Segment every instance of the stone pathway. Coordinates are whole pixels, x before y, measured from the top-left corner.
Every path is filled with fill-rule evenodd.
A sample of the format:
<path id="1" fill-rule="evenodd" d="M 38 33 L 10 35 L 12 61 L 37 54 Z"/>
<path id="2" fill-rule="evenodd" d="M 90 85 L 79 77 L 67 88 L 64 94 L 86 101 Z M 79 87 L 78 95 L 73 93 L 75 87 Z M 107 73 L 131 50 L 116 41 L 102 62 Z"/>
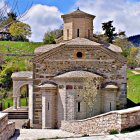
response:
<path id="1" fill-rule="evenodd" d="M 27 119 L 9 119 L 10 121 L 14 121 L 15 123 L 15 128 L 18 129 L 22 129 L 22 125 L 28 121 Z"/>
<path id="2" fill-rule="evenodd" d="M 72 133 L 66 132 L 59 129 L 52 129 L 54 130 L 50 129 L 20 129 L 19 133 L 18 133 L 12 138 L 10 139 L 13 140 L 35 140 L 43 138 L 48 138 L 46 139 L 50 138 L 48 139 L 53 138 L 53 139 L 56 138 L 60 138 L 58 139 L 66 137 L 68 138 L 69 136 L 69 138 L 71 137 L 75 137 L 76 136 Z M 78 137 L 81 135 L 77 135 Z"/>
<path id="3" fill-rule="evenodd" d="M 77 135 L 77 136 L 71 133 L 65 132 L 61 130 L 58 129 L 54 130 L 56 129 L 51 130 L 53 129 L 45 129 L 47 130 L 43 129 L 44 130 L 38 129 L 20 129 L 20 132 L 17 131 L 16 135 L 12 138 L 10 139 L 13 140 L 35 140 L 40 139 L 42 138 L 44 140 L 43 138 L 46 138 L 46 140 L 50 139 L 57 139 L 59 138 L 61 140 L 140 140 L 140 131 L 133 132 L 129 133 L 113 135 L 105 135 L 97 136 L 97 135 L 86 137 L 79 137 L 82 135 Z"/>

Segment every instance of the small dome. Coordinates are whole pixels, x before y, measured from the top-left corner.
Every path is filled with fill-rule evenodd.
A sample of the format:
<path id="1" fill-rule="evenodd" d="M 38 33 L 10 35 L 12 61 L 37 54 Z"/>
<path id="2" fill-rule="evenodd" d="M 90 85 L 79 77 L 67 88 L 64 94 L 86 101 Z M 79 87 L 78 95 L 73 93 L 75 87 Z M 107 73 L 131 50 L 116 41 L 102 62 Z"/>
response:
<path id="1" fill-rule="evenodd" d="M 61 16 L 62 18 L 73 17 L 78 17 L 76 16 L 80 17 L 78 16 L 83 17 L 85 17 L 83 16 L 88 17 L 95 18 L 95 16 L 82 11 L 78 8 L 77 10 L 68 14 L 63 15 Z"/>

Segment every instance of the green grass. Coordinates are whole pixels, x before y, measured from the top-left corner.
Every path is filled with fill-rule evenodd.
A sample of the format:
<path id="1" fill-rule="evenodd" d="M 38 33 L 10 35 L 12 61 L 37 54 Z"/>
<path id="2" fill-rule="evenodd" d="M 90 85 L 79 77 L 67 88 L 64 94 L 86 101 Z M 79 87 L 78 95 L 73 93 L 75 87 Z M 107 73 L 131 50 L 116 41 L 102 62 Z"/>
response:
<path id="1" fill-rule="evenodd" d="M 127 84 L 127 95 L 128 99 L 135 103 L 135 104 L 140 103 L 140 75 L 136 75 L 134 74 L 129 70 L 128 69 L 127 75 L 128 79 Z"/>
<path id="2" fill-rule="evenodd" d="M 13 99 L 9 98 L 11 99 L 7 98 L 6 99 L 0 100 L 1 103 L 2 101 L 3 106 L 3 110 L 8 108 L 8 103 L 10 103 L 10 107 L 13 106 Z M 26 98 L 21 98 L 20 102 L 21 100 L 21 106 L 26 106 Z"/>
<path id="3" fill-rule="evenodd" d="M 0 41 L 0 52 L 6 54 L 33 54 L 33 53 L 35 49 L 36 48 L 42 45 L 43 45 L 43 43 L 39 43 L 25 42 L 4 41 Z M 13 66 L 17 68 L 16 72 L 18 69 L 19 71 L 22 70 L 31 70 L 31 64 L 30 62 L 32 57 L 30 56 L 18 57 L 20 56 L 4 56 L 5 62 L 9 65 L 15 65 Z M 18 65 L 17 63 L 18 61 Z"/>
<path id="4" fill-rule="evenodd" d="M 43 43 L 39 43 L 25 42 L 19 42 L 5 41 L 0 41 L 0 50 L 3 52 L 8 53 L 12 53 L 19 54 L 19 52 L 24 53 L 24 52 L 28 52 L 33 53 L 35 49 L 36 48 L 42 45 L 43 45 Z"/>

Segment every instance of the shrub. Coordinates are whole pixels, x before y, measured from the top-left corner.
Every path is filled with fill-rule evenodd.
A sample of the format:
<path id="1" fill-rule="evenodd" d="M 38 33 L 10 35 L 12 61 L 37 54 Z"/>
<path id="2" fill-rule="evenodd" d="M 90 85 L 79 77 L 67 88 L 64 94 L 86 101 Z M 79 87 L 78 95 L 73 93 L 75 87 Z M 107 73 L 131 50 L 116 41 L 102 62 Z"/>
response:
<path id="1" fill-rule="evenodd" d="M 83 134 L 82 137 L 88 137 L 90 135 L 86 134 Z"/>
<path id="2" fill-rule="evenodd" d="M 109 132 L 110 135 L 117 134 L 119 134 L 118 130 L 114 129 L 111 129 Z"/>

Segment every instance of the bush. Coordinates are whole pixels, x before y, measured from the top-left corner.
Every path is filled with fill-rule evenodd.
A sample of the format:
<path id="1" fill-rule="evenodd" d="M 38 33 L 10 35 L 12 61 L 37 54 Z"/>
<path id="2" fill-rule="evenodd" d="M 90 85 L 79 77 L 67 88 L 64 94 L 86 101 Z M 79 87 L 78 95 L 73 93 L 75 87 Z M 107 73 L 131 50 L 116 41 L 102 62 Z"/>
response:
<path id="1" fill-rule="evenodd" d="M 55 35 L 53 33 L 49 32 L 45 34 L 43 40 L 44 43 L 47 44 L 56 44 L 55 39 Z"/>
<path id="2" fill-rule="evenodd" d="M 118 130 L 113 129 L 109 131 L 110 136 L 111 135 L 115 134 L 119 134 Z"/>
<path id="3" fill-rule="evenodd" d="M 87 134 L 83 134 L 82 137 L 89 137 L 89 135 Z"/>

